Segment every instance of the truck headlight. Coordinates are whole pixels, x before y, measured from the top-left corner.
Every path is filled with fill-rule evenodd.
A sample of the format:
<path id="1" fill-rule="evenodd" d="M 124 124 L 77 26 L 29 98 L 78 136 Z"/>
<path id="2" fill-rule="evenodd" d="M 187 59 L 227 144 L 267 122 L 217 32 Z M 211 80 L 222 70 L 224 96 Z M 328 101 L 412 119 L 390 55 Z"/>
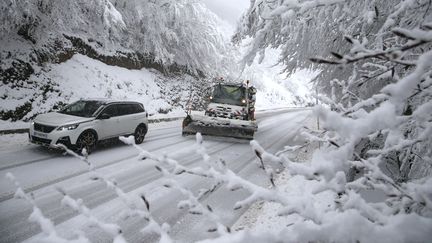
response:
<path id="1" fill-rule="evenodd" d="M 244 99 L 243 98 L 242 103 L 246 103 L 246 100 Z"/>
<path id="2" fill-rule="evenodd" d="M 69 124 L 71 125 L 66 125 L 58 127 L 57 130 L 59 131 L 72 130 L 76 129 L 79 125 L 80 124 Z"/>

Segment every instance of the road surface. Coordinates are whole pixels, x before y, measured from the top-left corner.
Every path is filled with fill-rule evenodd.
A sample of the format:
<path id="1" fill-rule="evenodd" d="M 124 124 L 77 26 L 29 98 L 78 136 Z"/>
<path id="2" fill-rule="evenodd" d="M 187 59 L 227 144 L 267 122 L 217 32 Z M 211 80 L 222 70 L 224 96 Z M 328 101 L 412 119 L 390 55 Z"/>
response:
<path id="1" fill-rule="evenodd" d="M 6 173 L 11 172 L 21 184 L 27 193 L 31 194 L 44 215 L 53 221 L 59 234 L 67 238 L 75 238 L 79 230 L 93 242 L 112 242 L 112 238 L 97 227 L 87 225 L 83 216 L 69 208 L 61 205 L 62 196 L 55 188 L 61 188 L 75 199 L 81 198 L 85 204 L 98 219 L 118 224 L 128 242 L 155 242 L 160 238 L 155 234 L 143 234 L 140 230 L 146 226 L 147 222 L 133 217 L 124 217 L 123 213 L 125 206 L 112 190 L 101 181 L 92 180 L 87 165 L 75 157 L 24 142 L 11 141 L 0 146 L 0 242 L 38 241 L 43 235 L 38 224 L 29 222 L 28 218 L 32 211 L 32 206 L 24 200 L 14 198 L 15 186 L 5 178 Z M 170 235 L 173 239 L 186 242 L 194 241 L 215 236 L 207 231 L 213 226 L 201 216 L 188 214 L 186 210 L 177 209 L 178 202 L 186 198 L 176 190 L 163 187 L 164 179 L 159 171 L 155 169 L 155 161 L 137 159 L 138 151 L 131 146 L 120 144 L 101 146 L 88 158 L 96 167 L 96 171 L 117 182 L 119 187 L 127 193 L 144 194 L 149 202 L 151 214 L 159 223 L 166 222 L 171 226 Z M 268 152 L 277 152 L 287 145 L 294 143 L 295 132 L 310 120 L 311 110 L 276 110 L 257 113 L 258 131 L 254 137 Z M 140 145 L 143 149 L 156 154 L 165 154 L 187 167 L 196 167 L 203 163 L 201 157 L 194 151 L 195 140 L 193 136 L 181 137 L 181 121 L 179 121 L 151 124 L 144 143 Z M 224 159 L 229 168 L 242 177 L 261 185 L 268 183 L 248 142 L 234 139 L 204 137 L 204 145 L 212 160 Z M 228 190 L 222 185 L 201 200 L 204 205 L 210 205 L 221 217 L 221 221 L 228 226 L 233 225 L 245 209 L 233 210 L 233 205 L 247 196 L 247 192 L 242 190 L 232 191 Z M 207 179 L 182 173 L 175 179 L 194 192 L 212 187 L 214 183 Z M 16 139 L 17 135 L 10 138 Z"/>

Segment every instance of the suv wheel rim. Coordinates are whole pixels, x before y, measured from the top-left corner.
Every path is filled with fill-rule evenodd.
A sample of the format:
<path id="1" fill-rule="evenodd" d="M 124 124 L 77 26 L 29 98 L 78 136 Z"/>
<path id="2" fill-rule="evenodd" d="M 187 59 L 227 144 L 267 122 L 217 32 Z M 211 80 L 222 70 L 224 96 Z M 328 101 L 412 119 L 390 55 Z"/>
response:
<path id="1" fill-rule="evenodd" d="M 80 140 L 80 142 L 79 146 L 80 150 L 84 149 L 84 147 L 87 151 L 88 154 L 92 149 L 95 143 L 95 137 L 91 132 L 87 132 L 83 134 Z"/>
<path id="2" fill-rule="evenodd" d="M 135 134 L 135 139 L 136 143 L 141 143 L 143 141 L 146 134 L 145 129 L 142 127 L 138 127 Z"/>

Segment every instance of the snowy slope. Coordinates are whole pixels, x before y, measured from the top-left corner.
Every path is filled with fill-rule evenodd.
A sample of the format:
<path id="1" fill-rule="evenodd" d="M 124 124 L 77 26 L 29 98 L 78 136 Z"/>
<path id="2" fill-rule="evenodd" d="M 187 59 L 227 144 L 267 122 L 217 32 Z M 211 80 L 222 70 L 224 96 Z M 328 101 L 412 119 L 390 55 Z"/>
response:
<path id="1" fill-rule="evenodd" d="M 266 51 L 267 55 L 261 60 L 257 57 L 250 66 L 246 66 L 242 74 L 243 79 L 251 80 L 252 84 L 260 91 L 257 94 L 257 107 L 264 109 L 270 107 L 297 107 L 312 106 L 315 102 L 313 85 L 311 81 L 321 72 L 318 70 L 300 69 L 296 70 L 289 75 L 284 72 L 284 66 L 278 63 L 278 58 L 281 50 L 279 50 L 268 48 Z M 240 45 L 241 53 L 245 54 L 249 47 L 248 41 L 245 41 Z"/>
<path id="2" fill-rule="evenodd" d="M 50 64 L 38 70 L 30 78 L 23 88 L 16 87 L 12 88 L 7 86 L 0 90 L 0 97 L 7 97 L 7 102 L 2 102 L 0 109 L 14 109 L 14 107 L 21 106 L 28 102 L 32 102 L 32 109 L 23 119 L 31 118 L 36 114 L 49 111 L 54 107 L 62 103 L 68 103 L 83 98 L 93 98 L 102 97 L 123 100 L 135 100 L 143 103 L 151 115 L 170 112 L 173 115 L 184 114 L 182 107 L 188 97 L 188 89 L 193 81 L 192 76 L 184 75 L 169 79 L 168 83 L 161 84 L 162 81 L 167 82 L 166 77 L 158 71 L 146 69 L 134 70 L 107 65 L 101 62 L 79 54 L 77 54 L 69 60 L 60 64 Z M 177 101 L 176 106 L 172 106 L 173 102 L 172 97 L 163 96 L 164 89 L 172 89 L 176 85 L 179 87 L 184 87 L 183 93 L 178 91 L 178 95 L 186 98 Z M 43 89 L 35 90 L 36 86 L 43 86 L 50 87 L 48 91 Z"/>

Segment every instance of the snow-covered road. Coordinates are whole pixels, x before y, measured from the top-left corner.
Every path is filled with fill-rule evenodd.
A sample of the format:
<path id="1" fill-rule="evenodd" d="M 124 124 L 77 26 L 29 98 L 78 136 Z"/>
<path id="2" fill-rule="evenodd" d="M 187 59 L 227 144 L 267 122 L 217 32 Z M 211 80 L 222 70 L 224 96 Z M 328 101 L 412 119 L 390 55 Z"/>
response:
<path id="1" fill-rule="evenodd" d="M 75 239 L 78 231 L 83 231 L 92 242 L 111 242 L 112 238 L 98 228 L 87 226 L 83 216 L 61 205 L 62 196 L 55 188 L 61 188 L 75 199 L 82 198 L 85 205 L 92 210 L 92 214 L 101 220 L 118 224 L 129 242 L 150 242 L 158 240 L 158 236 L 154 234 L 144 234 L 139 231 L 148 223 L 137 218 L 125 218 L 122 212 L 125 206 L 115 193 L 102 182 L 93 180 L 86 164 L 74 157 L 26 143 L 25 135 L 5 135 L 14 141 L 7 142 L 3 136 L 0 151 L 0 242 L 19 242 L 27 239 L 34 241 L 41 237 L 40 228 L 37 224 L 29 222 L 28 218 L 32 211 L 31 205 L 26 201 L 13 198 L 16 187 L 4 177 L 10 171 L 22 185 L 26 192 L 31 192 L 44 215 L 52 220 L 61 236 Z M 164 180 L 160 172 L 156 170 L 154 161 L 137 159 L 138 151 L 131 146 L 117 144 L 99 148 L 88 158 L 96 167 L 97 172 L 117 181 L 119 187 L 128 193 L 144 194 L 150 203 L 150 210 L 154 218 L 159 222 L 166 222 L 171 225 L 170 236 L 176 240 L 193 241 L 212 236 L 207 230 L 212 226 L 201 217 L 177 208 L 177 203 L 184 198 L 178 191 L 163 187 Z M 293 134 L 310 119 L 311 110 L 295 110 L 260 111 L 257 115 L 259 129 L 254 138 L 269 152 L 276 152 L 286 145 L 295 143 Z M 203 160 L 194 150 L 195 140 L 191 137 L 181 137 L 181 121 L 175 121 L 150 125 L 147 137 L 141 147 L 146 150 L 156 154 L 165 154 L 188 167 L 197 167 Z M 224 159 L 229 168 L 244 178 L 262 185 L 266 184 L 266 177 L 260 168 L 248 142 L 221 138 L 210 138 L 204 137 L 204 145 L 212 160 Z M 222 218 L 224 225 L 232 225 L 246 209 L 233 210 L 234 203 L 244 198 L 247 192 L 239 190 L 233 192 L 220 185 L 216 190 L 202 199 L 204 204 L 210 205 Z M 176 177 L 181 184 L 195 192 L 204 188 L 208 189 L 213 186 L 212 182 L 196 176 L 183 174 Z"/>

